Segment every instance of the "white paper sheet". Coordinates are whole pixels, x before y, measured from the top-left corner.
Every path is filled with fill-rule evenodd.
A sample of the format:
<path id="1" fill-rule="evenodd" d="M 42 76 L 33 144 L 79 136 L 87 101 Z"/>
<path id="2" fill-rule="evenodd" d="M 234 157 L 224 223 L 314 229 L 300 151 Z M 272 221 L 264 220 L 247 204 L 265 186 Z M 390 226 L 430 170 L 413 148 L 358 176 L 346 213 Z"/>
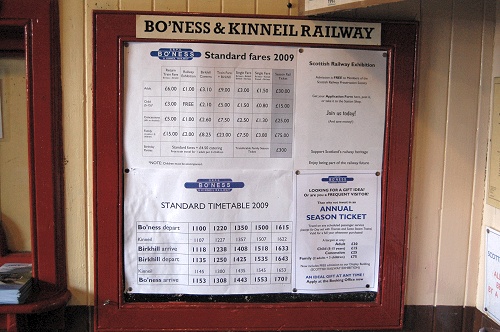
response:
<path id="1" fill-rule="evenodd" d="M 194 171 L 135 169 L 125 174 L 125 191 L 124 214 L 125 218 L 124 241 L 124 257 L 127 270 L 125 284 L 130 293 L 157 293 L 233 294 L 286 292 L 291 290 L 292 234 L 292 173 L 284 171 L 261 171 L 250 170 L 234 171 L 220 170 Z"/>
<path id="2" fill-rule="evenodd" d="M 295 137 L 295 151 L 294 160 L 296 169 L 310 169 L 377 170 L 382 169 L 383 145 L 386 105 L 386 81 L 387 57 L 383 51 L 316 49 L 304 48 L 298 59 L 297 68 L 297 99 Z"/>
<path id="3" fill-rule="evenodd" d="M 124 147 L 125 166 L 152 168 L 178 168 L 281 169 L 292 169 L 293 116 L 295 87 L 296 48 L 271 46 L 226 45 L 216 44 L 192 44 L 130 43 L 125 60 L 127 71 L 125 82 Z"/>
<path id="4" fill-rule="evenodd" d="M 294 266 L 297 291 L 314 293 L 335 292 L 377 291 L 380 231 L 380 176 L 373 172 L 329 172 L 327 173 L 302 173 L 297 176 L 297 209 L 295 242 L 301 244 L 296 247 Z"/>

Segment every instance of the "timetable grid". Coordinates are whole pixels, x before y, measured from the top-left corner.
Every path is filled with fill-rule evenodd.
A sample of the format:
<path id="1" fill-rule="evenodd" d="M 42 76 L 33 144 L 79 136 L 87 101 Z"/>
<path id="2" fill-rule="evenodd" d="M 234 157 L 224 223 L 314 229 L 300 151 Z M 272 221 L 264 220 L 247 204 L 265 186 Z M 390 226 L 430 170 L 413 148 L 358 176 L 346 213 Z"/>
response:
<path id="1" fill-rule="evenodd" d="M 143 124 L 143 156 L 221 157 L 247 157 L 292 158 L 294 91 L 294 69 L 266 69 L 164 66 L 161 70 L 161 81 L 144 81 L 142 106 Z"/>
<path id="2" fill-rule="evenodd" d="M 150 285 L 157 284 L 207 286 L 291 284 L 292 241 L 292 221 L 230 222 L 149 222 L 138 221 L 137 226 L 138 284 Z"/>

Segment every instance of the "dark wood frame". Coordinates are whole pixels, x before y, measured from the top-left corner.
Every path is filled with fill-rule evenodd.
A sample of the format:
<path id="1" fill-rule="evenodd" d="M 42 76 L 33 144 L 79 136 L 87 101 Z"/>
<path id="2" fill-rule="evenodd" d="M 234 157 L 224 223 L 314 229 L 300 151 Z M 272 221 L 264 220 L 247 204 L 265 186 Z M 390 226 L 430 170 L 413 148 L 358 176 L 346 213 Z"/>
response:
<path id="1" fill-rule="evenodd" d="M 23 324 L 28 324 L 30 314 L 39 314 L 62 308 L 69 302 L 70 294 L 67 288 L 64 206 L 62 133 L 61 118 L 61 90 L 58 4 L 56 0 L 1 0 L 0 5 L 0 27 L 5 30 L 12 29 L 23 33 L 5 34 L 0 41 L 0 55 L 20 54 L 26 58 L 26 75 L 28 138 L 31 214 L 31 252 L 25 253 L 9 252 L 0 258 L 0 264 L 7 262 L 29 262 L 33 264 L 33 274 L 37 281 L 37 290 L 27 303 L 19 305 L 0 305 L 0 326 L 6 325 L 9 330 L 22 329 Z M 58 319 L 50 321 L 51 326 L 57 325 Z M 43 328 L 43 323 L 38 327 Z"/>
<path id="2" fill-rule="evenodd" d="M 416 72 L 416 51 L 418 26 L 415 22 L 399 23 L 382 23 L 382 48 L 387 49 L 390 55 L 389 76 L 388 114 L 386 132 L 382 205 L 383 213 L 379 292 L 374 302 L 284 302 L 268 303 L 136 302 L 125 302 L 123 291 L 123 235 L 122 189 L 123 183 L 121 111 L 122 105 L 122 51 L 124 42 L 138 40 L 135 36 L 135 16 L 141 13 L 110 11 L 95 11 L 94 16 L 94 223 L 95 241 L 95 329 L 104 331 L 117 329 L 129 331 L 164 330 L 178 331 L 273 330 L 311 330 L 400 328 L 403 323 L 404 291 L 406 263 L 411 154 L 413 127 L 414 95 Z"/>

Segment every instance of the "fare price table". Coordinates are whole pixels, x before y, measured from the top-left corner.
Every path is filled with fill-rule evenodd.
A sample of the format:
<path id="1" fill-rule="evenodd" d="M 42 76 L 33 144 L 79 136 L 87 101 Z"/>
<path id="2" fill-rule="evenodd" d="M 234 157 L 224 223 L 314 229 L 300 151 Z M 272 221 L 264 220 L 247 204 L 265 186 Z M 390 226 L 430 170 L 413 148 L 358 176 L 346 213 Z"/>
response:
<path id="1" fill-rule="evenodd" d="M 139 222 L 137 224 L 138 285 L 166 284 L 174 286 L 210 286 L 210 293 L 217 286 L 233 287 L 253 285 L 291 285 L 292 251 L 292 221 L 228 222 Z"/>
<path id="2" fill-rule="evenodd" d="M 161 70 L 161 81 L 143 81 L 143 155 L 166 157 L 174 156 L 195 157 L 252 157 L 291 158 L 293 133 L 294 69 L 272 69 L 163 66 Z"/>

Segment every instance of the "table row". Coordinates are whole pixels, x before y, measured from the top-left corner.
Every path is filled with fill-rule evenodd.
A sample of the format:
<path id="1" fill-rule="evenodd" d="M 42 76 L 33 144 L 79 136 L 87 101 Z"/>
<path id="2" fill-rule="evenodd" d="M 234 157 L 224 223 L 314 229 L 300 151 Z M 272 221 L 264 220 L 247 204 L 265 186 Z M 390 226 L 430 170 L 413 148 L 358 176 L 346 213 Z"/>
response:
<path id="1" fill-rule="evenodd" d="M 165 239 L 169 243 L 157 244 L 146 244 L 138 243 L 137 250 L 139 254 L 166 253 L 203 254 L 207 255 L 214 254 L 220 255 L 234 253 L 240 254 L 247 253 L 257 253 L 261 254 L 276 253 L 282 254 L 291 252 L 291 246 L 290 242 L 265 242 L 266 240 L 264 236 L 260 243 L 258 238 L 253 242 L 246 241 L 247 236 L 236 237 L 235 241 L 239 240 L 242 242 L 225 243 L 227 239 L 224 237 L 218 237 L 214 239 L 219 243 L 207 243 L 203 242 L 204 238 L 192 239 L 201 241 L 203 243 L 179 243 L 177 239 L 174 241 L 169 241 L 172 239 Z M 288 238 L 288 236 L 280 236 L 283 238 Z M 266 256 L 265 261 L 269 260 Z"/>
<path id="2" fill-rule="evenodd" d="M 198 97 L 196 98 L 192 97 L 156 96 L 158 97 L 144 97 L 142 101 L 142 110 L 144 113 L 149 112 L 178 112 L 185 113 L 208 112 L 226 112 L 245 113 L 258 114 L 281 113 L 293 113 L 293 98 L 271 98 L 267 99 L 263 98 L 245 98 L 239 99 L 219 97 L 218 98 Z"/>
<path id="3" fill-rule="evenodd" d="M 178 126 L 183 127 L 209 128 L 218 127 L 251 128 L 276 129 L 278 128 L 293 129 L 293 113 L 243 113 L 221 112 L 164 112 L 145 112 L 143 115 L 143 126 L 152 127 L 174 127 Z"/>
<path id="4" fill-rule="evenodd" d="M 225 222 L 203 222 L 199 221 L 193 222 L 171 221 L 152 221 L 140 220 L 136 222 L 136 229 L 137 233 L 150 233 L 154 234 L 158 233 L 181 234 L 213 234 L 252 233 L 292 233 L 292 221 L 247 221 Z M 265 202 L 232 202 L 186 203 L 162 202 L 162 207 L 172 209 L 202 209 L 209 208 L 215 210 L 244 209 L 264 209 L 269 207 L 269 203 Z"/>
<path id="5" fill-rule="evenodd" d="M 229 137 L 218 138 L 223 142 L 204 142 L 178 141 L 174 142 L 170 141 L 148 141 L 143 143 L 143 148 L 142 155 L 145 157 L 174 157 L 197 158 L 204 158 L 208 157 L 213 158 L 292 158 L 292 143 L 254 142 L 235 142 L 229 141 Z M 160 165 L 182 165 L 182 163 L 174 163 L 166 161 L 156 161 Z"/>
<path id="6" fill-rule="evenodd" d="M 228 142 L 241 143 L 245 142 L 264 143 L 280 143 L 291 144 L 293 140 L 293 130 L 284 128 L 269 129 L 257 128 L 226 128 L 222 127 L 210 128 L 182 127 L 178 126 L 150 127 L 143 127 L 143 143 L 156 141 L 165 142 L 211 142 Z"/>
<path id="7" fill-rule="evenodd" d="M 275 245 L 292 243 L 292 237 L 291 232 L 275 232 L 271 233 L 261 232 L 257 232 L 253 233 L 249 232 L 219 233 L 190 233 L 178 233 L 166 234 L 163 232 L 145 232 L 137 231 L 137 244 L 156 248 L 157 245 L 188 244 L 207 245 L 214 244 L 212 245 L 249 244 L 253 243 L 258 244 L 266 244 L 277 243 Z M 169 250 L 161 247 L 160 251 L 169 251 Z"/>
<path id="8" fill-rule="evenodd" d="M 219 275 L 223 274 L 240 276 L 244 275 L 263 274 L 291 274 L 291 265 L 288 261 L 288 263 L 262 264 L 239 263 L 237 264 L 211 264 L 207 266 L 201 266 L 197 264 L 189 264 L 191 265 L 179 264 L 174 266 L 168 265 L 150 265 L 139 263 L 137 271 L 138 275 L 145 275 L 176 274 L 183 274 L 196 276 L 205 275 Z"/>
<path id="9" fill-rule="evenodd" d="M 143 82 L 143 95 L 145 98 L 155 96 L 208 97 L 229 97 L 237 99 L 242 98 L 264 98 L 293 99 L 294 93 L 294 88 L 293 83 L 285 83 L 283 82 L 270 84 L 220 83 L 207 83 L 185 82 Z"/>
<path id="10" fill-rule="evenodd" d="M 179 81 L 202 82 L 238 82 L 257 83 L 278 81 L 283 82 L 289 82 L 293 83 L 294 79 L 294 69 L 271 69 L 227 67 L 207 67 L 185 66 L 161 66 L 161 77 L 162 81 L 169 81 L 174 82 Z"/>
<path id="11" fill-rule="evenodd" d="M 156 284 L 177 285 L 197 285 L 204 286 L 208 285 L 215 286 L 239 285 L 268 284 L 291 284 L 291 274 L 250 275 L 226 276 L 225 275 L 217 276 L 194 276 L 182 274 L 170 274 L 166 275 L 139 275 L 136 282 L 140 285 Z"/>

